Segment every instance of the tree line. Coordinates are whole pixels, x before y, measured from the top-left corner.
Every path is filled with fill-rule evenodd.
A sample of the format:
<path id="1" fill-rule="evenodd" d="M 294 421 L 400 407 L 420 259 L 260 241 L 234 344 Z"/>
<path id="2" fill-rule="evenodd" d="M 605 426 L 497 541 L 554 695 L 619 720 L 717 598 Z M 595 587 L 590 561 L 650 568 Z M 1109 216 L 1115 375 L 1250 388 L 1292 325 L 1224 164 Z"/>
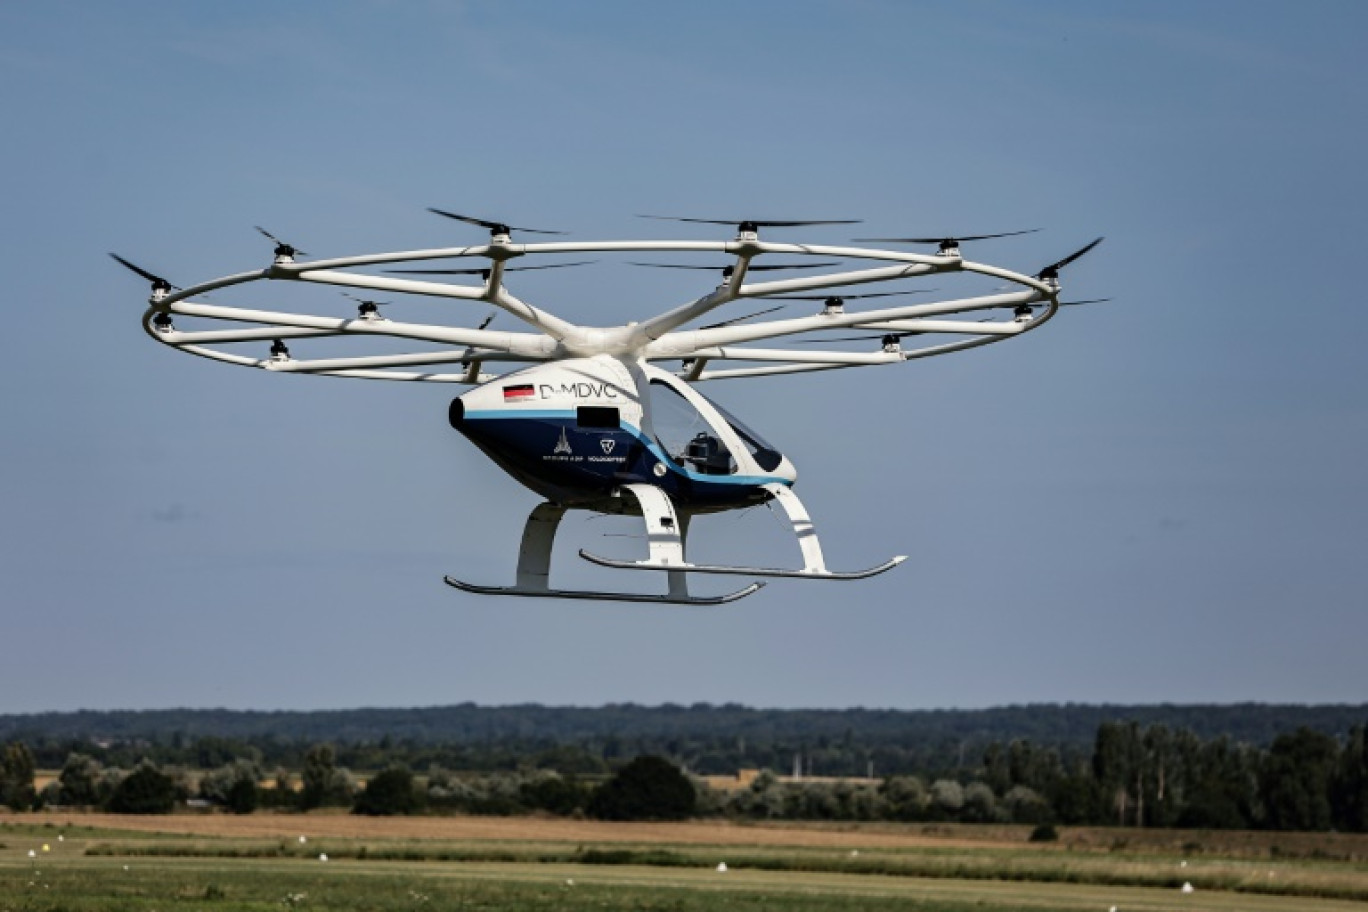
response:
<path id="1" fill-rule="evenodd" d="M 1204 740 L 1224 735 L 1236 742 L 1268 747 L 1276 736 L 1303 726 L 1340 737 L 1368 717 L 1368 705 L 1276 705 L 1272 704 L 1192 705 L 1035 704 L 970 710 L 816 709 L 765 709 L 733 704 L 658 705 L 612 704 L 595 707 L 524 705 L 484 706 L 468 703 L 436 707 L 299 711 L 169 710 L 60 712 L 0 715 L 0 741 L 60 744 L 79 741 L 181 748 L 209 737 L 252 743 L 274 764 L 312 744 L 374 745 L 383 740 L 418 747 L 467 748 L 487 759 L 503 750 L 518 755 L 569 744 L 614 762 L 642 754 L 666 754 L 686 759 L 691 768 L 711 775 L 746 767 L 785 769 L 795 749 L 824 750 L 822 775 L 862 775 L 873 758 L 879 773 L 917 773 L 974 762 L 990 743 L 1022 739 L 1087 753 L 1099 724 L 1120 719 L 1191 731 Z"/>
<path id="2" fill-rule="evenodd" d="M 357 754 L 371 765 L 351 768 L 345 751 L 329 743 L 298 747 L 298 765 L 271 769 L 258 746 L 216 737 L 196 739 L 179 750 L 193 762 L 169 765 L 136 744 L 67 752 L 56 780 L 36 789 L 37 755 L 26 742 L 9 742 L 0 756 L 0 801 L 16 809 L 79 805 L 130 813 L 161 813 L 187 801 L 245 814 L 267 806 L 301 811 L 333 805 L 366 814 L 421 813 L 519 814 L 532 812 L 611 819 L 645 819 L 696 816 L 777 819 L 943 821 L 1193 828 L 1368 831 L 1368 749 L 1361 723 L 1339 738 L 1304 726 L 1275 737 L 1267 747 L 1237 742 L 1225 736 L 1204 739 L 1190 730 L 1129 720 L 1100 723 L 1086 752 L 1021 739 L 994 743 L 956 768 L 894 773 L 877 778 L 806 777 L 802 753 L 794 755 L 793 777 L 767 769 L 741 788 L 710 788 L 684 756 L 667 753 L 612 759 L 564 746 L 523 757 L 510 764 L 475 770 L 409 762 L 412 752 L 396 742 L 371 744 Z"/>
<path id="3" fill-rule="evenodd" d="M 913 775 L 928 779 L 965 777 L 993 745 L 1022 741 L 1058 751 L 1066 768 L 1090 759 L 1098 727 L 1120 719 L 1189 733 L 1204 741 L 1226 736 L 1232 743 L 1268 748 L 1277 736 L 1304 727 L 1342 740 L 1368 716 L 1368 705 L 1289 706 L 1256 704 L 1172 706 L 1040 705 L 971 710 L 781 710 L 710 704 L 646 706 L 614 704 L 595 708 L 458 704 L 444 707 L 293 712 L 251 712 L 220 710 L 168 710 L 0 715 L 0 742 L 26 742 L 42 769 L 58 768 L 72 751 L 89 754 L 107 765 L 130 767 L 145 757 L 160 765 L 205 769 L 253 752 L 263 766 L 299 769 L 310 744 L 334 744 L 341 764 L 354 769 L 378 770 L 393 762 L 420 771 L 434 766 L 459 772 L 514 771 L 525 766 L 598 777 L 641 755 L 666 756 L 699 775 L 724 775 L 742 768 L 768 769 L 834 777 Z"/>

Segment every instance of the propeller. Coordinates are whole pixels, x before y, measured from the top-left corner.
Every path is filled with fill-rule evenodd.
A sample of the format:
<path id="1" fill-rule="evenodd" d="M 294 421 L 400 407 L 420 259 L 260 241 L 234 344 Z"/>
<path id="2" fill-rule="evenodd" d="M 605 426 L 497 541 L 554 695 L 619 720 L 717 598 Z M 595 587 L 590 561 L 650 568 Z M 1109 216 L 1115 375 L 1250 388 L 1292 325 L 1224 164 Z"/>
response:
<path id="1" fill-rule="evenodd" d="M 308 254 L 281 240 L 260 226 L 254 226 L 257 231 L 276 244 L 274 255 L 280 257 L 294 258 L 296 256 L 307 256 Z"/>
<path id="2" fill-rule="evenodd" d="M 1058 279 L 1059 270 L 1083 256 L 1101 243 L 1105 238 L 1099 237 L 1090 243 L 1064 258 L 1044 268 L 1037 274 L 1037 278 L 1044 280 Z"/>
<path id="3" fill-rule="evenodd" d="M 177 286 L 173 285 L 163 278 L 152 273 L 138 266 L 118 255 L 111 252 L 108 254 L 116 261 L 128 269 L 152 283 L 152 287 L 154 291 L 166 292 L 172 290 L 182 290 Z"/>
<path id="4" fill-rule="evenodd" d="M 390 274 L 462 275 L 479 275 L 486 280 L 491 272 L 491 267 L 477 267 L 475 268 L 447 269 L 404 269 L 384 270 Z M 513 266 L 505 267 L 505 271 L 524 271 L 544 269 L 570 267 L 591 264 L 598 261 L 579 261 L 570 263 L 547 264 L 532 266 Z"/>
<path id="5" fill-rule="evenodd" d="M 358 314 L 360 318 L 373 320 L 379 318 L 378 307 L 388 305 L 392 302 L 363 299 L 346 292 L 341 292 L 342 295 L 358 303 Z"/>
<path id="6" fill-rule="evenodd" d="M 1042 229 L 1026 229 L 1028 230 L 999 233 L 965 236 L 926 237 L 908 238 L 855 238 L 854 241 L 863 242 L 906 243 L 927 244 L 938 244 L 940 253 L 958 249 L 961 242 L 982 240 L 1020 235 L 1037 232 Z"/>
<path id="7" fill-rule="evenodd" d="M 807 300 L 815 300 L 838 304 L 850 299 L 857 299 L 929 293 L 937 289 L 918 289 L 904 291 L 833 295 L 829 294 L 800 294 L 790 295 L 774 294 L 760 296 L 764 299 Z"/>
<path id="8" fill-rule="evenodd" d="M 346 292 L 341 292 L 344 296 L 358 303 L 358 314 L 363 319 L 378 319 L 378 308 L 394 302 L 363 299 Z M 476 329 L 483 330 L 488 327 L 498 314 L 498 310 L 492 310 Z"/>
<path id="9" fill-rule="evenodd" d="M 638 217 L 659 220 L 667 220 L 680 222 L 725 225 L 736 225 L 740 232 L 756 233 L 760 227 L 795 227 L 819 225 L 848 224 L 857 224 L 862 220 L 748 220 L 726 219 L 707 219 L 639 214 Z"/>
<path id="10" fill-rule="evenodd" d="M 925 334 L 921 331 L 904 331 L 895 333 L 870 334 L 847 337 L 831 337 L 822 339 L 794 340 L 797 344 L 822 344 L 831 342 L 880 340 L 884 347 L 896 344 L 903 338 Z M 991 317 L 974 321 L 979 323 L 990 322 Z"/>
<path id="11" fill-rule="evenodd" d="M 498 310 L 492 310 L 476 328 L 478 332 L 486 329 L 491 324 L 498 314 Z M 471 362 L 467 361 L 461 361 L 462 368 L 469 368 Z"/>
<path id="12" fill-rule="evenodd" d="M 1036 305 L 1001 305 L 1001 307 L 1012 307 L 1014 312 L 1014 316 L 1019 318 L 1033 316 Z M 1110 301 L 1110 297 L 1100 299 L 1091 299 L 1072 301 L 1065 301 L 1059 302 L 1059 306 L 1077 306 Z"/>
<path id="13" fill-rule="evenodd" d="M 1108 298 L 1099 298 L 1097 299 L 1089 299 L 1059 302 L 1059 306 L 1075 306 L 1087 304 L 1108 302 L 1114 299 Z M 998 287 L 992 290 L 997 291 L 1019 290 L 1014 286 L 1007 285 Z M 1001 304 L 989 309 L 1004 308 L 1012 308 L 1020 305 L 1006 304 Z M 1044 306 L 1037 304 L 1029 306 Z"/>
<path id="14" fill-rule="evenodd" d="M 491 232 L 491 236 L 508 235 L 514 230 L 532 234 L 553 235 L 563 235 L 567 232 L 524 228 L 514 228 L 505 223 L 490 221 L 429 207 L 427 211 L 449 218 L 485 228 Z"/>
<path id="15" fill-rule="evenodd" d="M 342 292 L 343 296 L 355 301 L 359 304 L 375 306 L 383 306 L 392 303 L 388 301 L 379 301 L 363 299 L 347 292 Z"/>
<path id="16" fill-rule="evenodd" d="M 629 262 L 629 265 L 657 268 L 667 268 L 721 271 L 723 278 L 729 278 L 735 273 L 735 264 L 730 264 L 722 267 L 687 264 L 674 264 L 635 262 Z M 757 264 L 748 266 L 746 271 L 765 271 L 795 269 L 812 269 L 838 265 L 834 261 L 832 262 L 777 264 Z"/>
<path id="17" fill-rule="evenodd" d="M 722 322 L 706 325 L 699 328 L 701 329 L 709 329 L 720 328 L 736 324 L 747 320 L 783 309 L 787 305 L 779 305 L 774 307 L 737 317 Z"/>
<path id="18" fill-rule="evenodd" d="M 903 331 L 905 332 L 868 335 L 807 340 L 793 340 L 798 344 L 823 344 L 835 342 L 876 340 L 880 340 L 883 347 L 895 346 L 902 338 L 924 334 L 918 331 Z"/>

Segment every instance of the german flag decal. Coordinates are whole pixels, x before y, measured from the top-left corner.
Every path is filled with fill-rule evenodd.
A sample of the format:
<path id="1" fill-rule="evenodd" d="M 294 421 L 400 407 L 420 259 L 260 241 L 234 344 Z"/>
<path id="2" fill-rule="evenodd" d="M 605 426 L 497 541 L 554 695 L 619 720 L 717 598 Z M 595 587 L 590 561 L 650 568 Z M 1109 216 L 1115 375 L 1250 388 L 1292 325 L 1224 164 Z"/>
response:
<path id="1" fill-rule="evenodd" d="M 527 400 L 534 397 L 534 386 L 531 384 L 521 384 L 523 385 L 503 386 L 503 397 L 505 402 Z"/>

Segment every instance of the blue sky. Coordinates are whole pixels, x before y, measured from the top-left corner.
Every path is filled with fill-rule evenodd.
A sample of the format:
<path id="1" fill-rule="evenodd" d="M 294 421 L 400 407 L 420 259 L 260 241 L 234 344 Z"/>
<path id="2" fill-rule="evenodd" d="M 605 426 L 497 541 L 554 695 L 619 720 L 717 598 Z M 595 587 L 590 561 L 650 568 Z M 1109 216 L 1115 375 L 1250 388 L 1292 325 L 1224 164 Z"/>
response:
<path id="1" fill-rule="evenodd" d="M 6 297 L 0 449 L 1 711 L 186 706 L 289 708 L 478 703 L 739 702 L 767 706 L 973 707 L 1016 702 L 1363 701 L 1368 429 L 1364 313 L 1354 269 L 1366 233 L 1364 7 L 1356 3 L 866 3 L 13 3 L 0 6 L 0 84 Z M 112 249 L 182 285 L 266 263 L 258 223 L 318 256 L 469 243 L 481 233 L 426 214 L 427 205 L 573 232 L 576 238 L 725 237 L 730 233 L 642 221 L 633 214 L 864 219 L 857 232 L 818 228 L 798 240 L 1044 229 L 971 247 L 970 257 L 1030 272 L 1102 234 L 1108 241 L 1065 273 L 1069 294 L 1115 301 L 1066 311 L 1050 326 L 1005 346 L 892 367 L 703 387 L 789 454 L 833 565 L 850 568 L 909 553 L 903 568 L 859 585 L 775 582 L 750 600 L 717 611 L 476 598 L 441 585 L 445 572 L 491 584 L 511 580 L 521 522 L 536 500 L 445 425 L 452 388 L 268 375 L 185 357 L 150 343 L 138 325 L 147 288 L 106 258 Z M 702 293 L 701 275 L 603 265 L 518 277 L 517 294 L 579 323 L 636 320 Z M 695 555 L 764 565 L 797 561 L 796 547 L 765 509 L 699 521 Z M 576 519 L 555 564 L 565 584 L 642 583 L 577 563 L 574 548 L 626 554 L 630 524 Z"/>

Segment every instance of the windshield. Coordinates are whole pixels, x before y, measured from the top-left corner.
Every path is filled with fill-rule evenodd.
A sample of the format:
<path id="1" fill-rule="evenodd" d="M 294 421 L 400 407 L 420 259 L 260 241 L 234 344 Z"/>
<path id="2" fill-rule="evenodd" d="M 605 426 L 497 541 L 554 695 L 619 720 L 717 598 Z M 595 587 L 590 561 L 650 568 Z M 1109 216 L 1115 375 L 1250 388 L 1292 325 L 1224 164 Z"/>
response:
<path id="1" fill-rule="evenodd" d="M 657 442 L 672 460 L 705 474 L 732 474 L 738 470 L 735 460 L 701 413 L 675 389 L 663 381 L 653 380 L 650 385 L 653 428 Z M 771 471 L 779 467 L 783 457 L 757 433 L 709 398 L 708 403 L 713 406 L 741 440 L 762 470 Z"/>
<path id="2" fill-rule="evenodd" d="M 704 474 L 732 474 L 738 469 L 730 453 L 701 413 L 686 399 L 666 383 L 654 379 L 650 385 L 651 420 L 656 441 L 673 462 Z"/>
<path id="3" fill-rule="evenodd" d="M 746 445 L 752 456 L 763 470 L 772 471 L 780 464 L 783 456 L 755 432 L 716 402 L 710 399 L 709 403 L 720 413 Z"/>

